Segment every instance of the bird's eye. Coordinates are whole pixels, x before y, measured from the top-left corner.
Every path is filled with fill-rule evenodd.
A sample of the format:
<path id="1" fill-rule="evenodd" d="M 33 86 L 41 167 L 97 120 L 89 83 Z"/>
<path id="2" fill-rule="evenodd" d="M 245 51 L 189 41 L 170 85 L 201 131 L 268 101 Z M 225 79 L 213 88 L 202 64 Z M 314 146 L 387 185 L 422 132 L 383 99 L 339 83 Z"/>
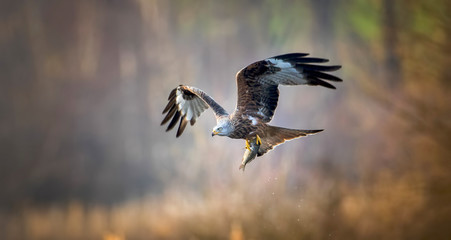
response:
<path id="1" fill-rule="evenodd" d="M 222 131 L 222 129 L 224 128 L 220 127 L 219 126 L 218 131 Z"/>

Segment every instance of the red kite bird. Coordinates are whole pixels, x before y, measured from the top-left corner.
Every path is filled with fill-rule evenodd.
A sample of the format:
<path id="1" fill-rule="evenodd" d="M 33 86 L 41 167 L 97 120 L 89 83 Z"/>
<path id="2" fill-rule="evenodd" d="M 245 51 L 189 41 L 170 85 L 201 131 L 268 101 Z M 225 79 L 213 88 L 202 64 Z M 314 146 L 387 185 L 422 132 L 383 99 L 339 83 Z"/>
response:
<path id="1" fill-rule="evenodd" d="M 240 170 L 257 156 L 261 156 L 283 142 L 316 133 L 323 130 L 301 130 L 278 127 L 268 125 L 274 114 L 278 101 L 279 94 L 278 85 L 318 85 L 329 88 L 336 88 L 325 80 L 338 82 L 343 81 L 339 78 L 326 73 L 338 70 L 342 66 L 335 65 L 331 66 L 317 65 L 317 63 L 326 63 L 327 59 L 309 57 L 304 53 L 290 53 L 269 58 L 253 63 L 239 71 L 236 76 L 236 80 L 238 91 L 237 107 L 233 113 L 229 114 L 207 94 L 198 88 L 182 85 L 172 90 L 168 98 L 169 102 L 162 113 L 167 113 L 161 124 L 165 124 L 172 118 L 166 131 L 171 130 L 179 122 L 177 137 L 182 134 L 188 122 L 193 125 L 198 117 L 210 106 L 216 117 L 217 125 L 213 128 L 212 135 L 227 136 L 231 138 L 246 140 L 246 150 Z"/>

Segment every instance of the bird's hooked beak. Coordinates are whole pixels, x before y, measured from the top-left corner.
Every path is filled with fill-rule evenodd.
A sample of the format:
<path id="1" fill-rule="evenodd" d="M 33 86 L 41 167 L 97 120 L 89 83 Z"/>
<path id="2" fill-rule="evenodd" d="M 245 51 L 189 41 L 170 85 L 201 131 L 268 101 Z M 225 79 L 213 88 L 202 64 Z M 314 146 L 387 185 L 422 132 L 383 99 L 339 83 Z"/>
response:
<path id="1" fill-rule="evenodd" d="M 212 137 L 218 134 L 219 132 L 215 130 L 213 130 L 212 133 Z"/>

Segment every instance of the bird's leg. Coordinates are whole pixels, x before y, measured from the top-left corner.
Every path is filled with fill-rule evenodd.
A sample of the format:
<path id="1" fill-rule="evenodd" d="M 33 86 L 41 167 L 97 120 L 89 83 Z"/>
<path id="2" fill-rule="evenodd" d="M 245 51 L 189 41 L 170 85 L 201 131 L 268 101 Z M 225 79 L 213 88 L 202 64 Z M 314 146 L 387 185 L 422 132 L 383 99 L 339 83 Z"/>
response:
<path id="1" fill-rule="evenodd" d="M 256 143 L 257 145 L 261 145 L 262 143 L 261 139 L 257 133 L 256 138 Z"/>
<path id="2" fill-rule="evenodd" d="M 250 151 L 250 145 L 248 139 L 245 140 L 246 147 L 245 148 Z"/>

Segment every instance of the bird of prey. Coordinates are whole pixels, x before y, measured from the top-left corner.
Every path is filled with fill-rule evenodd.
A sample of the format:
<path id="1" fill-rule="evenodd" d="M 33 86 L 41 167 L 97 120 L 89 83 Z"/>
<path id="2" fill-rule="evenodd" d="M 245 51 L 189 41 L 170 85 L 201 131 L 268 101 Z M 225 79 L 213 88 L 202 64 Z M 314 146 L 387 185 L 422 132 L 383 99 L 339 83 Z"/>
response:
<path id="1" fill-rule="evenodd" d="M 240 70 L 236 75 L 238 94 L 236 109 L 230 114 L 202 90 L 191 86 L 179 85 L 170 92 L 167 105 L 163 111 L 166 115 L 161 123 L 162 126 L 170 120 L 166 131 L 172 130 L 179 122 L 176 138 L 182 134 L 188 122 L 193 126 L 197 118 L 210 106 L 215 115 L 217 123 L 212 132 L 212 136 L 227 136 L 234 139 L 245 139 L 246 149 L 241 168 L 244 170 L 245 165 L 257 156 L 261 156 L 283 142 L 293 139 L 317 133 L 323 130 L 301 130 L 278 127 L 269 125 L 278 103 L 279 92 L 278 85 L 312 85 L 335 89 L 328 81 L 340 82 L 342 79 L 324 72 L 331 72 L 340 69 L 340 65 L 318 65 L 329 61 L 327 59 L 310 57 L 305 53 L 290 53 L 272 57 L 255 62 Z"/>

